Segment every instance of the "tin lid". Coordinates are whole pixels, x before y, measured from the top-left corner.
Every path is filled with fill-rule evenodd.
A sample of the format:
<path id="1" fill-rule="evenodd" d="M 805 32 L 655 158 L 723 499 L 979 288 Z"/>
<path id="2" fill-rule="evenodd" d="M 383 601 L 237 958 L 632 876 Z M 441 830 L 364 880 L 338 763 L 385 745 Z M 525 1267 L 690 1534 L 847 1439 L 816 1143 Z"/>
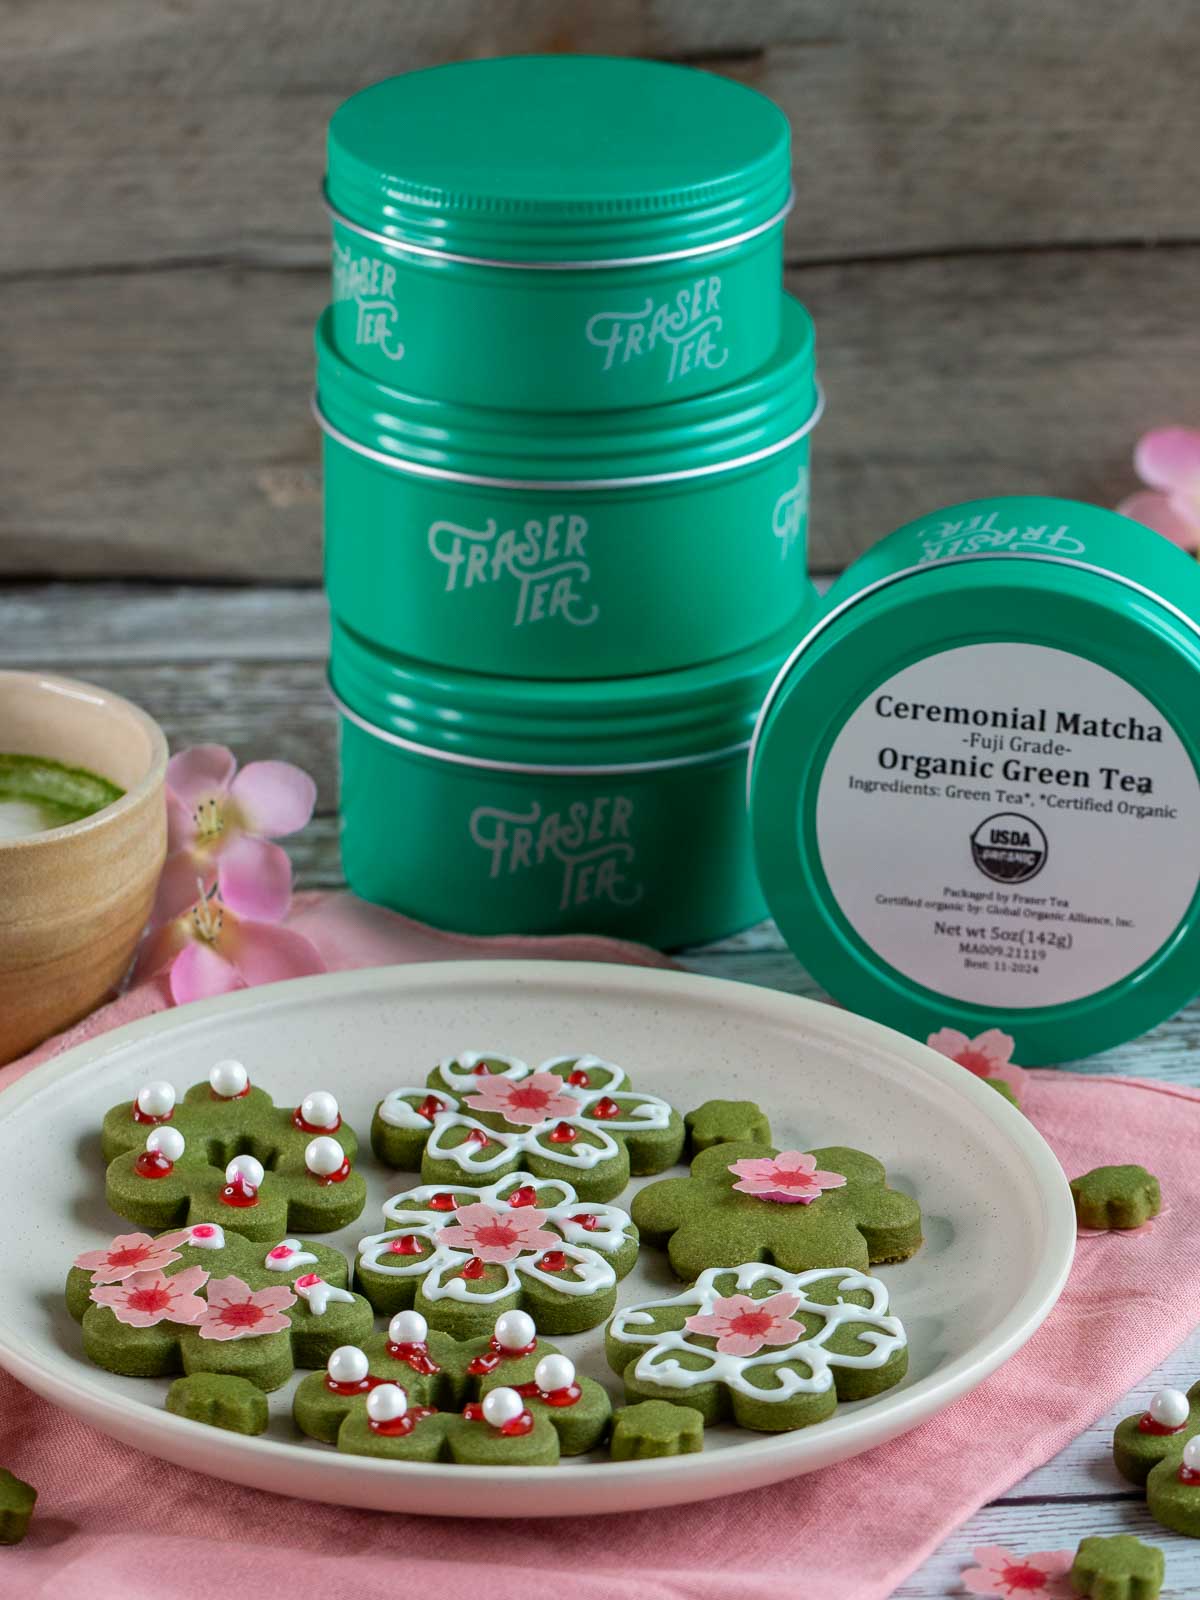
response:
<path id="1" fill-rule="evenodd" d="M 666 405 L 614 411 L 539 414 L 533 427 L 528 416 L 408 394 L 374 380 L 343 359 L 333 341 L 332 312 L 327 309 L 317 324 L 317 415 L 323 429 L 353 451 L 399 472 L 503 487 L 560 489 L 585 487 L 616 488 L 730 471 L 773 455 L 803 437 L 820 418 L 812 321 L 803 305 L 784 296 L 781 342 L 771 360 L 750 376 L 725 388 Z"/>
<path id="2" fill-rule="evenodd" d="M 762 698 L 810 607 L 784 629 L 753 647 L 723 659 L 676 671 L 619 679 L 563 681 L 507 679 L 426 665 L 380 648 L 333 617 L 329 676 L 331 687 L 344 712 L 371 733 L 418 754 L 468 765 L 543 772 L 614 771 L 701 763 L 719 758 L 743 760 Z"/>
<path id="3" fill-rule="evenodd" d="M 750 799 L 760 881 L 772 913 L 797 957 L 840 1002 L 917 1037 L 948 1025 L 971 1035 L 997 1026 L 1016 1038 L 1016 1059 L 1030 1065 L 1090 1055 L 1145 1031 L 1194 997 L 1200 982 L 1200 566 L 1162 538 L 1112 512 L 1060 499 L 1015 497 L 966 503 L 912 523 L 881 542 L 843 575 L 791 653 L 763 704 L 750 757 Z"/>
<path id="4" fill-rule="evenodd" d="M 329 128 L 327 194 L 331 207 L 349 221 L 398 245 L 500 265 L 609 264 L 723 248 L 782 219 L 791 187 L 788 120 L 772 102 L 749 88 L 695 69 L 627 58 L 556 55 L 500 58 L 450 64 L 388 79 L 356 94 L 335 112 Z"/>

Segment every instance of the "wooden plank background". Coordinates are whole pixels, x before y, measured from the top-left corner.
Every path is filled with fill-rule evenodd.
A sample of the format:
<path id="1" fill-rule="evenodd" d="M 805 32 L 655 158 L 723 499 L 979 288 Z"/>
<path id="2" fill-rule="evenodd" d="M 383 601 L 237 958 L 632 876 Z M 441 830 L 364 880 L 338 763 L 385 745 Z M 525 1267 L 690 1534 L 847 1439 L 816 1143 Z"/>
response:
<path id="1" fill-rule="evenodd" d="M 797 205 L 788 231 L 788 284 L 815 312 L 830 409 L 817 437 L 813 548 L 817 569 L 833 569 L 899 521 L 959 497 L 996 491 L 1046 490 L 1112 503 L 1133 485 L 1127 457 L 1136 434 L 1156 421 L 1200 419 L 1200 233 L 1194 176 L 1200 114 L 1193 73 L 1200 45 L 1200 6 L 1189 0 L 1023 0 L 967 5 L 955 0 L 220 0 L 4 0 L 0 36 L 0 574 L 306 582 L 320 577 L 318 438 L 307 414 L 311 324 L 326 294 L 327 234 L 317 196 L 326 119 L 342 98 L 380 75 L 448 59 L 518 50 L 594 50 L 687 60 L 765 90 L 784 106 L 794 126 Z"/>

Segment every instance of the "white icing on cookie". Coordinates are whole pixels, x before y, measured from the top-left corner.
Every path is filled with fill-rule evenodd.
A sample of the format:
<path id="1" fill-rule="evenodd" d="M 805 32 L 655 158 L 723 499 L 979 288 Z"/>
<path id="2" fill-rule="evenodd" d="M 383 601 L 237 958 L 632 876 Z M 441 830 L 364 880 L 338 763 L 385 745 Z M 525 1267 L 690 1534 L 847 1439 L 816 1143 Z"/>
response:
<path id="1" fill-rule="evenodd" d="M 415 1098 L 419 1104 L 430 1098 L 435 1099 L 449 1111 L 456 1107 L 452 1097 L 443 1092 L 414 1087 L 401 1087 L 390 1092 L 383 1100 L 378 1110 L 379 1119 L 388 1125 L 409 1130 L 427 1131 L 431 1126 L 430 1119 L 419 1113 L 410 1100 Z"/>
<path id="2" fill-rule="evenodd" d="M 818 1269 L 795 1275 L 764 1264 L 748 1264 L 735 1268 L 710 1268 L 684 1293 L 618 1311 L 609 1326 L 609 1334 L 620 1343 L 647 1347 L 632 1369 L 637 1380 L 683 1390 L 714 1381 L 763 1403 L 782 1403 L 797 1395 L 826 1393 L 834 1383 L 833 1367 L 879 1368 L 908 1343 L 901 1321 L 888 1313 L 888 1294 L 883 1282 L 853 1269 Z M 823 1319 L 815 1332 L 788 1345 L 764 1348 L 749 1357 L 722 1353 L 702 1343 L 685 1328 L 638 1333 L 632 1328 L 654 1327 L 656 1311 L 682 1306 L 695 1315 L 710 1314 L 718 1301 L 766 1281 L 772 1293 L 789 1293 L 800 1298 L 794 1315 L 812 1313 Z M 867 1348 L 860 1354 L 842 1354 L 825 1348 L 836 1331 L 845 1324 L 856 1324 L 856 1339 Z M 837 1279 L 838 1300 L 831 1304 L 808 1298 L 807 1287 L 830 1278 Z M 778 1386 L 766 1389 L 751 1384 L 747 1375 L 759 1368 L 774 1368 Z M 684 1368 L 673 1351 L 706 1358 L 703 1367 Z M 872 1298 L 868 1307 L 843 1300 L 841 1294 L 865 1290 Z M 809 1376 L 786 1365 L 789 1361 L 805 1367 Z"/>
<path id="3" fill-rule="evenodd" d="M 295 1280 L 293 1287 L 298 1295 L 306 1301 L 310 1312 L 317 1316 L 323 1316 L 331 1303 L 354 1303 L 354 1294 L 330 1284 L 318 1275 L 311 1273 L 306 1274 Z"/>
<path id="4" fill-rule="evenodd" d="M 316 1264 L 319 1258 L 313 1253 L 303 1250 L 300 1241 L 288 1238 L 283 1240 L 267 1252 L 263 1264 L 265 1269 L 285 1273 L 290 1272 L 302 1266 Z"/>
<path id="5" fill-rule="evenodd" d="M 542 1158 L 576 1170 L 591 1170 L 602 1162 L 620 1156 L 619 1147 L 601 1125 L 583 1122 L 578 1118 L 553 1119 L 525 1128 L 501 1131 L 489 1127 L 472 1117 L 456 1111 L 436 1115 L 425 1149 L 430 1159 L 451 1161 L 467 1174 L 491 1174 L 503 1167 L 514 1157 L 533 1153 Z M 598 1143 L 579 1138 L 567 1143 L 548 1142 L 548 1137 L 559 1121 L 579 1130 L 585 1129 Z M 447 1136 L 453 1128 L 465 1128 L 468 1132 L 477 1131 L 486 1136 L 486 1145 L 469 1139 L 454 1145 L 447 1143 Z"/>
<path id="6" fill-rule="evenodd" d="M 487 1075 L 513 1080 L 519 1080 L 529 1075 L 531 1070 L 528 1064 L 521 1060 L 496 1051 L 462 1051 L 455 1056 L 447 1058 L 438 1063 L 437 1070 L 447 1087 L 459 1095 L 464 1095 L 478 1088 L 481 1076 L 473 1070 L 480 1062 L 486 1060 L 504 1063 L 502 1071 Z"/>

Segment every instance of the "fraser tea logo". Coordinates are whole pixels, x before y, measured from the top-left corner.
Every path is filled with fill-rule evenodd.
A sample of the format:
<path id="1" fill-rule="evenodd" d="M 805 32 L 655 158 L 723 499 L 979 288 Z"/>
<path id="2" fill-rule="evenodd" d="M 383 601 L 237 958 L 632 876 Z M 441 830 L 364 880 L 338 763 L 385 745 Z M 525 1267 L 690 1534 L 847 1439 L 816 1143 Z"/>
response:
<path id="1" fill-rule="evenodd" d="M 780 541 L 781 555 L 785 559 L 803 531 L 809 504 L 809 474 L 806 465 L 800 464 L 795 483 L 781 494 L 775 504 L 773 515 L 773 527 L 775 535 Z"/>
<path id="2" fill-rule="evenodd" d="M 399 315 L 394 299 L 396 272 L 393 265 L 365 255 L 357 255 L 348 247 L 335 242 L 333 249 L 333 286 L 335 303 L 353 301 L 356 306 L 355 344 L 361 347 L 378 348 L 386 358 L 395 361 L 402 359 L 405 352 L 397 327 Z"/>
<path id="3" fill-rule="evenodd" d="M 474 843 L 489 856 L 489 879 L 530 872 L 558 873 L 559 910 L 605 901 L 625 907 L 639 903 L 644 887 L 633 875 L 636 851 L 629 834 L 634 806 L 629 797 L 609 793 L 553 810 L 535 801 L 523 812 L 480 806 L 469 816 L 469 832 Z"/>
<path id="4" fill-rule="evenodd" d="M 1061 556 L 1076 556 L 1085 553 L 1086 544 L 1071 532 L 1069 524 L 998 523 L 996 510 L 957 520 L 942 520 L 923 527 L 917 535 L 922 551 L 921 564 L 992 551 L 1021 554 L 1053 554 Z"/>
<path id="5" fill-rule="evenodd" d="M 642 306 L 631 310 L 598 311 L 587 320 L 585 333 L 588 342 L 604 352 L 602 372 L 647 358 L 657 351 L 665 351 L 667 361 L 666 384 L 698 369 L 717 370 L 725 364 L 729 351 L 717 341 L 724 325 L 720 309 L 721 279 L 717 274 L 698 279 L 658 303 L 649 295 Z"/>
<path id="6" fill-rule="evenodd" d="M 481 529 L 446 520 L 432 522 L 427 537 L 429 551 L 445 569 L 444 593 L 459 592 L 486 585 L 508 584 L 514 592 L 513 628 L 558 618 L 571 626 L 586 627 L 598 620 L 599 607 L 582 592 L 592 574 L 585 547 L 589 524 L 583 516 L 556 512 L 542 521 L 528 520 L 519 528 L 502 529 L 498 520 L 490 517 Z"/>

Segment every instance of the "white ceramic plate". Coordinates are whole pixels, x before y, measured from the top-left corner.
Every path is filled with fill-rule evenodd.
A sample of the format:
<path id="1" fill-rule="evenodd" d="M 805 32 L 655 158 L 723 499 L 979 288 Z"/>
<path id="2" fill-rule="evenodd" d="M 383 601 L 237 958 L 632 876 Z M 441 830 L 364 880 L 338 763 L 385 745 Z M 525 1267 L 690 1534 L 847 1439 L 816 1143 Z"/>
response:
<path id="1" fill-rule="evenodd" d="M 165 1381 L 123 1379 L 90 1366 L 60 1292 L 70 1260 L 121 1229 L 105 1206 L 97 1132 L 104 1111 L 152 1078 L 168 1077 L 182 1091 L 221 1057 L 238 1056 L 276 1100 L 294 1103 L 312 1087 L 333 1088 L 349 1120 L 365 1136 L 374 1104 L 391 1086 L 420 1082 L 436 1059 L 463 1048 L 492 1048 L 538 1061 L 557 1053 L 589 1050 L 626 1065 L 635 1083 L 686 1109 L 714 1095 L 753 1098 L 768 1111 L 780 1147 L 853 1144 L 884 1159 L 892 1182 L 920 1198 L 927 1242 L 911 1262 L 878 1270 L 909 1333 L 911 1370 L 903 1384 L 879 1397 L 840 1408 L 832 1420 L 798 1432 L 764 1437 L 723 1426 L 709 1431 L 701 1454 L 626 1464 L 596 1456 L 519 1473 L 550 1493 L 525 1501 L 533 1515 L 610 1512 L 690 1501 L 759 1486 L 846 1459 L 913 1427 L 974 1386 L 1024 1343 L 1050 1312 L 1070 1268 L 1076 1227 L 1069 1192 L 1055 1156 L 1023 1117 L 962 1069 L 890 1030 L 832 1008 L 760 988 L 669 972 L 567 963 L 473 962 L 404 967 L 327 976 L 249 991 L 147 1019 L 60 1056 L 0 1093 L 0 1362 L 35 1390 L 119 1439 L 171 1462 L 281 1493 L 368 1508 L 460 1515 L 473 1504 L 472 1481 L 493 1478 L 485 1469 L 360 1459 L 300 1438 L 290 1420 L 291 1386 L 271 1397 L 271 1430 L 257 1439 L 225 1433 L 165 1412 Z M 351 1254 L 359 1236 L 379 1230 L 382 1199 L 418 1180 L 386 1172 L 367 1152 L 362 1161 L 372 1192 L 361 1221 L 330 1239 Z M 659 1294 L 672 1283 L 663 1254 L 647 1248 L 619 1291 L 621 1305 Z M 561 1341 L 583 1371 L 619 1386 L 604 1364 L 602 1329 Z M 479 1495 L 479 1511 L 488 1515 L 495 1496 Z"/>

